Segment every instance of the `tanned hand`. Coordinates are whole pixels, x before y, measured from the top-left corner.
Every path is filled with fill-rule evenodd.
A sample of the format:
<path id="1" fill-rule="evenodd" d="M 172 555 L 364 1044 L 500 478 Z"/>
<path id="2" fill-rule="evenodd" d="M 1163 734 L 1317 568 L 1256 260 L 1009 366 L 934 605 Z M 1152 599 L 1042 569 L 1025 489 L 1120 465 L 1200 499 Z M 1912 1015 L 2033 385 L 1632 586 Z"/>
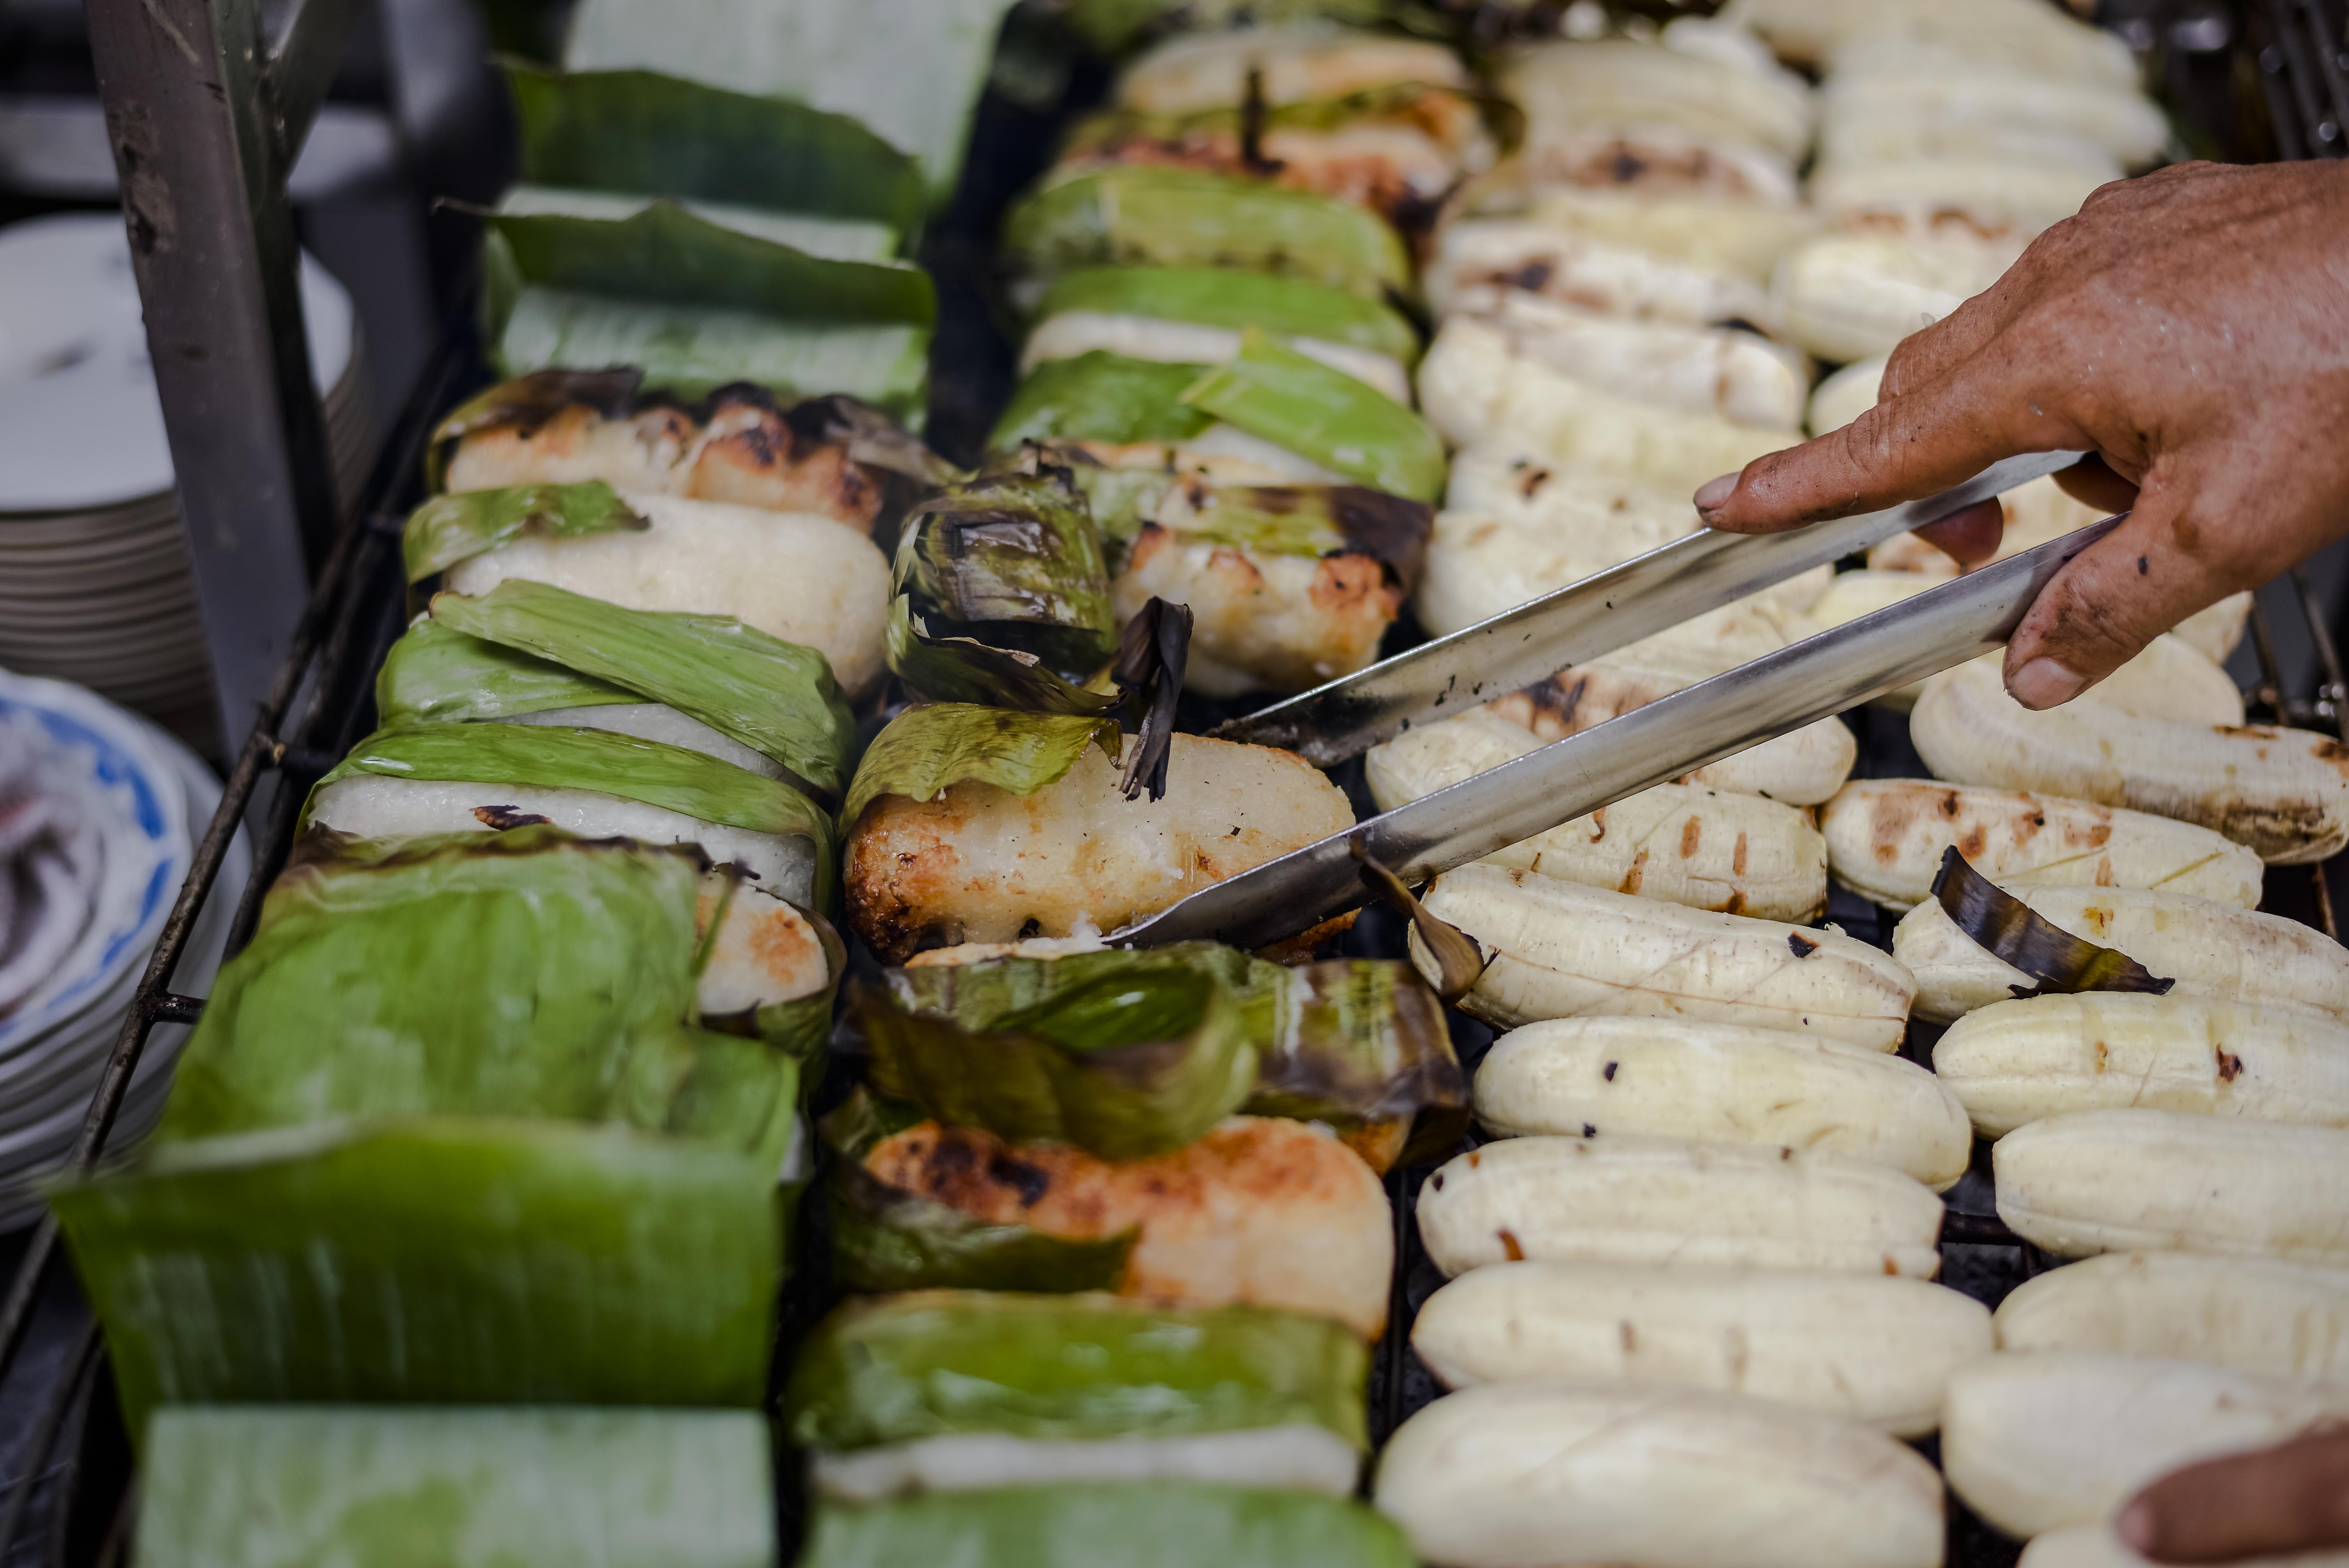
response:
<path id="1" fill-rule="evenodd" d="M 2007 689 L 2028 708 L 2050 708 L 2078 695 L 2194 612 L 2271 578 L 2349 531 L 2349 163 L 2313 161 L 2249 167 L 2191 163 L 2099 189 L 2075 217 L 2044 232 L 1994 287 L 1898 346 L 1875 407 L 1848 427 L 1708 483 L 1695 498 L 1707 523 L 1730 531 L 1773 532 L 1920 498 L 1960 483 L 1999 459 L 2023 452 L 2076 449 L 2095 454 L 2058 480 L 2076 499 L 2130 518 L 2057 573 L 2025 616 L 2005 655 Z M 1920 531 L 1967 564 L 1995 552 L 2001 521 L 1992 502 Z"/>
<path id="2" fill-rule="evenodd" d="M 2184 1563 L 2222 1563 L 2252 1556 L 2266 1558 L 2349 1544 L 2349 1430 L 2335 1429 L 2303 1437 L 2281 1446 L 2189 1466 L 2155 1481 L 2125 1506 L 2116 1520 L 2116 1529 L 2128 1547 L 2155 1562 Z"/>

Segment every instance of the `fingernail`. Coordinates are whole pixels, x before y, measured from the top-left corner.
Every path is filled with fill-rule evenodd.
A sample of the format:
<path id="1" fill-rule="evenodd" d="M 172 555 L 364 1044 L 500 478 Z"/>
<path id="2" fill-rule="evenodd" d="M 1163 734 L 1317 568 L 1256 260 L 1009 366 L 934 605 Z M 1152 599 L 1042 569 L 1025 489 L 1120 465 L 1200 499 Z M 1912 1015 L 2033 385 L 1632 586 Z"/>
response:
<path id="1" fill-rule="evenodd" d="M 2024 707 L 2037 711 L 2057 707 L 2075 697 L 2088 684 L 2085 679 L 2052 657 L 2033 658 L 2009 678 L 2007 685 L 2010 693 Z"/>
<path id="2" fill-rule="evenodd" d="M 1740 473 L 1730 473 L 1708 481 L 1694 493 L 1694 504 L 1702 511 L 1710 511 L 1723 504 L 1734 491 L 1740 477 Z"/>
<path id="3" fill-rule="evenodd" d="M 2155 1545 L 2158 1532 L 2153 1510 L 2141 1499 L 2128 1504 L 2114 1521 L 2115 1532 L 2126 1545 L 2140 1555 L 2147 1554 Z"/>

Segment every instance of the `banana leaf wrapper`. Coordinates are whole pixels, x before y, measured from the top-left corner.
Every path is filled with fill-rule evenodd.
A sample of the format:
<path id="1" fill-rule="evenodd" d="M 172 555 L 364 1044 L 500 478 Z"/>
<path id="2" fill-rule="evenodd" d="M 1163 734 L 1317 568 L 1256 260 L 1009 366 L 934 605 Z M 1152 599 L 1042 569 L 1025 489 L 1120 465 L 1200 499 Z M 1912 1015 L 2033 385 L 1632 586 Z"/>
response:
<path id="1" fill-rule="evenodd" d="M 1063 778 L 1089 746 L 1096 746 L 1113 762 L 1123 747 L 1120 727 L 1114 718 L 1019 711 L 966 704 L 939 703 L 909 707 L 889 722 L 867 747 L 853 779 L 840 818 L 842 832 L 853 831 L 867 805 L 887 794 L 926 802 L 957 782 L 975 779 L 1025 797 Z"/>
<path id="2" fill-rule="evenodd" d="M 349 1117 L 447 1115 L 615 1122 L 737 1150 L 777 1170 L 798 1144 L 799 1060 L 765 1042 L 697 1026 L 698 859 L 617 841 L 581 841 L 546 829 L 417 842 L 370 857 L 349 854 L 295 865 L 269 891 L 254 940 L 225 966 L 178 1067 L 158 1139 L 207 1139 Z"/>
<path id="3" fill-rule="evenodd" d="M 1256 1078 L 1237 1110 L 1330 1124 L 1366 1153 L 1383 1145 L 1390 1166 L 1407 1130 L 1412 1148 L 1448 1149 L 1466 1127 L 1469 1096 L 1440 1003 L 1407 963 L 1344 959 L 1288 968 L 1214 943 L 1185 943 L 1151 950 L 1109 949 L 1056 958 L 1002 957 L 961 965 L 924 965 L 886 971 L 882 986 L 896 1015 L 947 1022 L 967 1037 L 982 1038 L 1071 992 L 1146 985 L 1154 975 L 1186 972 L 1211 977 L 1236 998 L 1257 1057 Z M 1007 1138 L 1045 1138 L 972 1120 Z M 883 1048 L 874 1045 L 875 1083 L 882 1082 Z M 868 1010 L 860 1006 L 853 1019 L 869 1033 Z M 981 1078 L 978 1057 L 961 1068 L 968 1077 Z M 957 1119 L 932 1107 L 942 1121 Z"/>
<path id="4" fill-rule="evenodd" d="M 689 198 L 786 211 L 864 219 L 888 225 L 903 238 L 915 234 L 927 201 L 916 163 L 850 115 L 830 113 L 788 98 L 736 92 L 649 70 L 562 72 L 510 59 L 501 62 L 520 119 L 522 178 L 549 184 Z"/>
<path id="5" fill-rule="evenodd" d="M 343 779 L 367 774 L 390 778 L 584 789 L 643 802 L 707 821 L 758 832 L 809 839 L 814 847 L 816 904 L 830 908 L 836 881 L 836 844 L 831 819 L 811 797 L 792 786 L 691 750 L 606 731 L 554 727 L 442 724 L 379 730 L 363 740 L 314 787 L 311 796 Z"/>
<path id="6" fill-rule="evenodd" d="M 1019 270 L 1040 280 L 1097 266 L 1207 267 L 1300 278 L 1375 300 L 1412 294 L 1412 266 L 1401 236 L 1378 215 L 1352 204 L 1244 178 L 1159 165 L 1133 164 L 1050 176 L 1006 216 L 1002 242 L 1005 254 Z"/>
<path id="7" fill-rule="evenodd" d="M 982 1127 L 1011 1141 L 1065 1141 L 1110 1160 L 1140 1158 L 1185 1147 L 1239 1107 L 1255 1085 L 1258 1063 L 1238 1002 L 1216 975 L 1188 966 L 1098 966 L 1092 975 L 972 1029 L 949 1017 L 902 1007 L 885 987 L 859 986 L 851 1004 L 869 1052 L 869 1080 L 878 1094 L 916 1103 L 942 1123 Z"/>
<path id="8" fill-rule="evenodd" d="M 930 328 L 926 324 L 830 322 L 780 318 L 754 309 L 636 299 L 524 283 L 501 235 L 485 239 L 485 332 L 498 372 L 508 377 L 625 365 L 636 367 L 646 387 L 696 398 L 734 384 L 753 383 L 792 398 L 843 394 L 872 406 L 914 429 L 926 415 Z"/>
<path id="9" fill-rule="evenodd" d="M 1961 931 L 1993 956 L 2029 975 L 2039 984 L 2018 996 L 2108 991 L 2166 995 L 2176 985 L 2175 978 L 2157 977 L 2126 954 L 2088 942 L 2044 919 L 1974 868 L 1953 844 L 1946 850 L 1930 892 Z"/>
<path id="10" fill-rule="evenodd" d="M 537 484 L 435 497 L 415 509 L 402 527 L 402 550 L 407 580 L 411 586 L 459 562 L 525 538 L 570 539 L 617 531 L 642 531 L 650 522 L 627 506 L 612 487 L 599 480 L 572 484 Z"/>
<path id="11" fill-rule="evenodd" d="M 990 436 L 988 450 L 999 453 L 1017 450 L 1024 442 L 1096 441 L 1115 445 L 1192 440 L 1216 423 L 1209 415 L 1183 402 L 1183 395 L 1206 371 L 1206 366 L 1148 361 L 1096 349 L 1072 357 L 1043 362 L 1023 377 Z"/>
<path id="12" fill-rule="evenodd" d="M 703 1142 L 567 1122 L 431 1118 L 321 1125 L 153 1148 L 132 1165 L 58 1185 L 50 1198 L 80 1279 L 103 1326 L 129 1429 L 137 1436 L 155 1406 L 208 1402 L 530 1403 L 757 1407 L 765 1391 L 791 1203 L 770 1161 Z"/>
<path id="13" fill-rule="evenodd" d="M 425 617 L 415 624 L 388 650 L 375 686 L 378 717 L 387 727 L 496 719 L 555 709 L 629 704 L 642 700 L 637 693 L 538 657 L 457 632 L 442 623 Z"/>
<path id="14" fill-rule="evenodd" d="M 1073 1483 L 942 1493 L 864 1508 L 822 1504 L 800 1568 L 897 1568 L 909 1563 L 953 1563 L 957 1568 L 1413 1568 L 1418 1560 L 1399 1528 L 1365 1505 L 1330 1497 L 1184 1482 Z"/>
<path id="15" fill-rule="evenodd" d="M 1032 653 L 1066 675 L 1086 676 L 1108 663 L 1115 645 L 1116 622 L 1111 607 L 1107 569 L 1084 495 L 1063 470 L 1039 469 L 1031 472 L 998 471 L 953 486 L 914 508 L 905 522 L 894 564 L 895 586 L 925 619 L 996 645 Z"/>
<path id="16" fill-rule="evenodd" d="M 1345 344 L 1394 358 L 1407 366 L 1416 361 L 1421 348 L 1418 335 L 1406 318 L 1384 303 L 1304 279 L 1209 268 L 1136 266 L 1081 269 L 1060 277 L 1045 292 L 1034 314 L 1039 322 L 1065 312 L 1082 311 L 1181 321 L 1239 330 L 1256 325 L 1275 335 Z"/>
<path id="17" fill-rule="evenodd" d="M 1221 486 L 1193 479 L 1165 489 L 1146 521 L 1174 532 L 1256 554 L 1319 557 L 1341 553 L 1365 554 L 1381 562 L 1406 594 L 1416 587 L 1435 516 L 1433 505 L 1364 486 Z"/>
<path id="18" fill-rule="evenodd" d="M 836 928 L 819 912 L 793 903 L 791 907 L 812 926 L 823 951 L 827 978 L 823 989 L 786 1001 L 762 1004 L 739 1014 L 701 1016 L 700 1024 L 708 1029 L 759 1041 L 795 1063 L 799 1099 L 802 1111 L 823 1087 L 826 1054 L 834 1030 L 835 1002 L 848 966 L 847 948 Z M 787 1151 L 787 1166 L 797 1156 L 797 1150 Z"/>
<path id="19" fill-rule="evenodd" d="M 750 1412 L 533 1408 L 416 1409 L 341 1407 L 287 1408 L 212 1406 L 164 1408 L 151 1422 L 140 1470 L 139 1560 L 147 1568 L 215 1568 L 227 1563 L 433 1564 L 444 1568 L 773 1568 L 777 1552 L 771 1440 L 763 1420 Z"/>
<path id="20" fill-rule="evenodd" d="M 1034 1439 L 1072 1440 L 1170 1436 L 1280 1426 L 1320 1426 L 1367 1452 L 1365 1404 L 1368 1357 L 1362 1340 L 1334 1320 L 1269 1308 L 1175 1309 L 1106 1297 L 937 1291 L 840 1306 L 802 1343 L 783 1401 L 785 1429 L 797 1446 L 829 1453 L 968 1432 L 999 1432 Z"/>
<path id="21" fill-rule="evenodd" d="M 1209 370 L 1182 393 L 1184 403 L 1365 484 L 1418 501 L 1433 502 L 1442 496 L 1448 469 L 1443 442 L 1429 423 L 1366 384 L 1281 345 L 1256 327 L 1247 330 L 1237 357 Z"/>
<path id="22" fill-rule="evenodd" d="M 647 212 L 657 203 L 674 205 L 693 218 L 736 234 L 772 243 L 817 260 L 839 263 L 885 263 L 896 260 L 903 238 L 892 226 L 871 220 L 781 211 L 706 200 L 523 181 L 508 187 L 493 211 L 503 218 L 553 217 L 610 223 L 623 222 Z"/>
<path id="23" fill-rule="evenodd" d="M 866 1169 L 863 1161 L 884 1139 L 928 1119 L 920 1108 L 877 1099 L 861 1087 L 818 1125 L 832 1159 L 827 1176 L 834 1277 L 847 1290 L 880 1293 L 945 1289 L 1061 1294 L 1112 1290 L 1121 1282 L 1136 1237 L 1132 1232 L 1099 1240 L 1068 1240 L 1018 1224 L 988 1224 L 943 1203 L 883 1181 Z"/>
<path id="24" fill-rule="evenodd" d="M 732 617 L 632 610 L 543 583 L 505 581 L 478 598 L 441 593 L 431 603 L 433 621 L 481 642 L 537 657 L 684 712 L 782 765 L 828 796 L 836 798 L 847 781 L 855 738 L 855 718 L 822 652 L 771 636 Z"/>
<path id="25" fill-rule="evenodd" d="M 1110 716 L 1126 707 L 1129 698 L 1124 690 L 1092 690 L 1059 675 L 1040 655 L 1020 649 L 993 646 L 972 636 L 934 634 L 929 624 L 916 613 L 911 596 L 899 595 L 885 630 L 887 664 L 913 695 L 934 703 L 973 705 L 1051 715 Z"/>

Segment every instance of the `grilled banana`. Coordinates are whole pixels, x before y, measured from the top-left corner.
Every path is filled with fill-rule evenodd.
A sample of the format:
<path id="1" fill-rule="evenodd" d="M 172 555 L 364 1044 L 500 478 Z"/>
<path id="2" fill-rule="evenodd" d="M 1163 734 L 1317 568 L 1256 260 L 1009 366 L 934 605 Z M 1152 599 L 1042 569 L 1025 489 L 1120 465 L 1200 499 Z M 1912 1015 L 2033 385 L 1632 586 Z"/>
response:
<path id="1" fill-rule="evenodd" d="M 1943 1554 L 1943 1501 L 1939 1478 L 1920 1455 L 1871 1428 L 1763 1399 L 1682 1389 L 1550 1381 L 1475 1387 L 1436 1401 L 1398 1429 L 1381 1460 L 1373 1492 L 1376 1506 L 1403 1527 L 1423 1560 L 1447 1568 L 1510 1568 L 1599 1563 L 1692 1568 L 1938 1568 Z"/>
<path id="2" fill-rule="evenodd" d="M 2143 1248 L 2273 1259 L 2321 1266 L 2349 1266 L 2349 1130 L 2147 1109 L 2109 1109 L 2069 1113 L 2026 1125 L 1999 1140 L 1992 1153 L 1999 1214 L 2014 1232 L 2043 1249 L 2066 1257 Z"/>
<path id="3" fill-rule="evenodd" d="M 1802 923 L 1825 909 L 1826 846 L 1803 811 L 1754 796 L 1668 784 L 1648 790 L 1486 857 L 1485 863 L 1588 885 L 1610 888 L 1689 907 Z M 1370 750 L 1365 758 L 1367 783 L 1381 810 L 1392 809 L 1536 750 L 1542 743 L 1527 731 L 1483 708 L 1413 730 Z"/>
<path id="4" fill-rule="evenodd" d="M 2349 1418 L 2349 1385 L 2262 1377 L 2191 1363 L 2147 1357 L 2051 1351 L 1989 1356 L 1960 1369 L 1951 1380 L 1941 1429 L 1941 1461 L 1950 1484 L 1969 1505 L 1998 1528 L 2018 1537 L 2103 1522 L 2144 1484 L 2185 1463 L 2279 1443 L 2330 1418 Z"/>
<path id="5" fill-rule="evenodd" d="M 2349 1270 L 2313 1268 L 2271 1261 L 2210 1257 L 2181 1253 L 2111 1253 L 2042 1274 L 2009 1294 L 1994 1315 L 1999 1347 L 2005 1350 L 2080 1350 L 2196 1361 L 2261 1375 L 2349 1380 Z"/>
<path id="6" fill-rule="evenodd" d="M 1994 665 L 1970 663 L 1930 681 L 1911 719 L 1911 738 L 1934 775 L 1969 784 L 2049 792 L 2162 815 L 2208 827 L 2257 851 L 2269 863 L 2299 864 L 2327 859 L 2349 843 L 2349 747 L 2314 732 L 2267 727 L 2217 727 L 2143 717 L 2090 698 L 2042 713 L 2025 709 L 2007 694 Z"/>
<path id="7" fill-rule="evenodd" d="M 2076 1111 L 2130 1108 L 2333 1127 L 2349 1126 L 2349 1026 L 2309 1011 L 2203 997 L 2101 992 L 2008 1000 L 1973 1012 L 1951 1027 L 1933 1048 L 1934 1071 L 1961 1102 L 1982 1135 L 1995 1139 L 2031 1121 Z"/>
<path id="8" fill-rule="evenodd" d="M 1428 911 L 1472 937 L 1490 962 L 1461 1006 L 1503 1029 L 1544 1018 L 1618 1016 L 1734 1024 L 1798 1032 L 1878 1050 L 1893 1050 L 1902 1037 L 1915 982 L 1887 954 L 1839 933 L 1690 909 L 1498 867 L 1471 864 L 1438 877 L 1423 899 Z M 1413 954 L 1424 971 L 1433 965 L 1413 934 Z"/>
<path id="9" fill-rule="evenodd" d="M 1928 1277 L 1937 1270 L 1941 1203 L 1928 1189 L 1895 1171 L 1859 1160 L 1785 1148 L 1701 1144 L 1627 1135 L 1592 1138 L 1533 1137 L 1503 1140 L 1457 1157 L 1430 1177 L 1418 1200 L 1417 1222 L 1429 1256 L 1446 1275 L 1521 1259 Z"/>
<path id="10" fill-rule="evenodd" d="M 1883 906 L 1906 911 L 1928 898 L 1946 850 L 1954 844 L 1975 869 L 2005 887 L 2072 885 L 2142 888 L 2208 898 L 2248 910 L 2257 907 L 2262 894 L 2262 869 L 2257 854 L 2207 829 L 2144 813 L 2055 797 L 1906 779 L 1850 782 L 1827 803 L 1820 819 L 1834 879 Z"/>
<path id="11" fill-rule="evenodd" d="M 2349 1019 L 2349 949 L 2298 922 L 2187 894 L 2148 890 L 2019 886 L 2013 892 L 2038 915 L 2064 931 L 2132 957 L 2155 975 L 2175 980 L 2174 996 L 2195 995 L 2312 1008 L 2337 1018 Z M 1946 1023 L 2033 987 L 2033 979 L 1988 952 L 1960 929 L 1938 902 L 1928 899 L 1901 919 L 1894 933 L 1893 954 L 1920 984 L 1914 1016 Z"/>
<path id="12" fill-rule="evenodd" d="M 1412 1346 L 1446 1387 L 1558 1377 L 1743 1393 L 1865 1422 L 1900 1437 L 1920 1437 L 1937 1427 L 1948 1378 L 1955 1367 L 1992 1348 L 1991 1315 L 1971 1298 L 1935 1284 L 1905 1278 L 1526 1261 L 1475 1269 L 1439 1289 L 1422 1307 L 1413 1327 Z"/>
<path id="13" fill-rule="evenodd" d="M 1952 1185 L 1965 1171 L 1972 1146 L 1964 1107 L 1934 1075 L 1897 1056 L 1814 1037 L 1723 1024 L 1603 1016 L 1547 1021 L 1512 1031 L 1495 1044 L 1476 1072 L 1474 1099 L 1476 1119 L 1495 1136 L 1646 1134 L 1710 1143 L 1736 1143 L 1816 1150 L 1888 1166 L 1939 1191 Z"/>
<path id="14" fill-rule="evenodd" d="M 1449 223 L 1441 231 L 1423 283 L 1437 316 L 1486 307 L 1508 291 L 1521 291 L 1633 319 L 1701 325 L 1742 321 L 1768 324 L 1770 302 L 1759 284 L 1735 273 L 1676 263 L 1632 245 L 1579 234 L 1552 224 L 1502 219 L 1469 219 Z"/>

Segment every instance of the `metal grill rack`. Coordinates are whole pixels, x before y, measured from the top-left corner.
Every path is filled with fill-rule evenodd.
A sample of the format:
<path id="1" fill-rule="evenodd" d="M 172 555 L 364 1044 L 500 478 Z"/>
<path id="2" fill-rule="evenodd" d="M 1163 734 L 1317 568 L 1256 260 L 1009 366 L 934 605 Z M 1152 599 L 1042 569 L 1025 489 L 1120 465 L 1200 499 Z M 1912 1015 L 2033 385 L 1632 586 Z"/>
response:
<path id="1" fill-rule="evenodd" d="M 173 993 L 168 983 L 241 822 L 257 824 L 254 870 L 230 931 L 233 954 L 252 932 L 264 892 L 285 858 L 301 798 L 372 721 L 372 674 L 402 624 L 398 530 L 420 485 L 422 450 L 437 415 L 481 377 L 468 316 L 450 320 L 355 509 L 322 560 L 173 911 L 143 976 L 72 1155 L 76 1170 L 98 1161 L 138 1057 L 156 1024 L 194 1022 L 203 1000 Z M 16 1264 L 0 1305 L 0 1396 L 31 1416 L 14 1458 L 0 1452 L 0 1568 L 29 1563 L 109 1567 L 124 1560 L 136 1499 L 97 1326 L 64 1267 L 54 1222 L 0 1252 Z M 2153 72 L 2203 146 L 2238 157 L 2349 157 L 2349 0 L 2106 1 L 2099 16 L 2153 53 Z M 1061 117 L 988 97 L 973 139 L 972 178 L 926 248 L 945 304 L 934 377 L 939 438 L 951 455 L 967 456 L 1009 386 L 1011 354 L 976 285 L 997 213 L 1049 155 Z M 2298 570 L 2263 593 L 2250 625 L 2258 668 L 2248 696 L 2255 713 L 2343 734 L 2349 696 L 2332 623 L 2310 573 Z M 1407 1344 L 1412 1316 L 1442 1279 L 1424 1259 L 1411 1216 L 1424 1169 L 1390 1175 L 1397 1248 L 1389 1329 L 1372 1362 L 1372 1434 L 1381 1439 L 1438 1391 Z M 1991 1298 L 2047 1264 L 1996 1220 L 1983 1167 L 1949 1193 L 1944 1279 Z M 2271 871 L 2264 908 L 2302 919 L 2338 938 L 2335 878 L 2349 879 L 2346 855 L 2323 867 Z M 1902 723 L 1866 709 L 1849 717 L 1861 738 L 1860 776 L 1921 775 Z M 2005 1568 L 2017 1550 L 1955 1509 L 1950 1561 L 1961 1568 Z M 793 1277 L 782 1312 L 785 1351 L 830 1295 L 821 1262 Z M 1872 906 L 1837 892 L 1828 916 L 1854 934 L 1889 945 L 1890 922 Z M 1365 911 L 1348 946 L 1363 955 L 1400 954 L 1402 932 L 1383 910 Z M 305 69 L 313 74 L 350 8 L 341 0 L 315 0 Z M 244 438 L 274 448 L 273 469 L 295 466 L 305 414 L 294 397 L 283 428 Z M 2321 679 L 2306 696 L 2291 688 L 2285 647 L 2304 638 Z M 154 5 L 250 19 L 240 0 L 144 0 Z M 1455 1014 L 1454 1040 L 1472 1070 L 1491 1033 Z M 299 140 L 299 105 L 270 129 L 276 158 Z M 279 407 L 274 366 L 264 358 L 244 369 L 274 395 L 257 407 Z M 1930 1027 L 1917 1026 L 1905 1050 L 1930 1061 Z M 1098 95 L 1099 75 L 1079 73 L 1070 98 Z M 2231 101 L 2255 77 L 2261 114 Z M 784 1490 L 785 1526 L 797 1524 L 797 1499 Z M 267 301 L 244 324 L 266 334 Z"/>

